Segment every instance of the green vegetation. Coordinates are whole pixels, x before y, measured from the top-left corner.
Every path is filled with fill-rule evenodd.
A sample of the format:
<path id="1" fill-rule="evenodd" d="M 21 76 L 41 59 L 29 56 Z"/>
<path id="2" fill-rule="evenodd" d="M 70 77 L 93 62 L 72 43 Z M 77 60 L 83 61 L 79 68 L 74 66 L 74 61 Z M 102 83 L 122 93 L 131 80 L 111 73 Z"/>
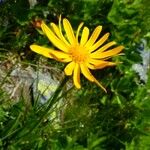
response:
<path id="1" fill-rule="evenodd" d="M 58 1 L 54 0 L 30 0 L 30 4 L 27 0 L 1 0 L 0 3 L 0 149 L 5 150 L 32 150 L 36 149 L 43 150 L 120 150 L 150 150 L 150 143 L 150 73 L 150 44 L 150 2 L 146 0 L 62 0 Z M 117 66 L 92 72 L 96 78 L 100 80 L 107 89 L 107 94 L 92 83 L 81 77 L 82 86 L 81 90 L 75 89 L 70 78 L 64 77 L 62 73 L 64 66 L 63 64 L 50 59 L 45 58 L 31 51 L 29 46 L 34 43 L 52 46 L 45 36 L 41 34 L 38 24 L 43 19 L 46 23 L 53 22 L 58 23 L 58 19 L 60 15 L 69 19 L 75 31 L 82 20 L 92 31 L 97 25 L 103 25 L 103 30 L 102 35 L 107 32 L 111 32 L 110 40 L 114 40 L 120 45 L 124 45 L 125 48 L 122 55 L 114 57 L 112 61 L 119 62 Z M 35 88 L 33 82 L 39 83 L 40 77 L 40 73 L 52 74 L 53 79 L 59 81 L 56 90 L 42 104 L 41 98 L 46 99 L 43 96 L 45 91 L 49 93 L 50 87 L 46 87 L 42 91 L 43 84 L 41 90 Z M 143 70 L 133 69 L 134 64 L 142 64 Z M 142 80 L 142 76 L 146 76 L 146 80 Z M 20 69 L 19 73 L 15 73 L 18 68 Z M 141 52 L 146 55 L 141 57 Z"/>

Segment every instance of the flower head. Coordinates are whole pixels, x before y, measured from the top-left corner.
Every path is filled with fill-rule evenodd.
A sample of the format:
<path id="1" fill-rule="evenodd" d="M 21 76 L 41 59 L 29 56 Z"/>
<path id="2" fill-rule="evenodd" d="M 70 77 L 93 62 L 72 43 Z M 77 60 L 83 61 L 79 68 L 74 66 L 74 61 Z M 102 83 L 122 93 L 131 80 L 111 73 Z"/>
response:
<path id="1" fill-rule="evenodd" d="M 68 63 L 65 68 L 64 71 L 67 76 L 69 76 L 73 75 L 73 81 L 76 88 L 81 88 L 80 79 L 80 73 L 82 73 L 89 81 L 94 82 L 99 86 L 105 91 L 107 91 L 105 89 L 95 77 L 91 74 L 90 70 L 101 69 L 108 66 L 113 66 L 117 64 L 106 60 L 111 57 L 116 55 L 122 51 L 123 47 L 124 46 L 120 46 L 113 48 L 109 48 L 116 44 L 117 43 L 113 41 L 108 43 L 104 45 L 104 42 L 108 39 L 109 35 L 109 33 L 104 34 L 100 39 L 99 36 L 102 29 L 102 26 L 98 26 L 94 29 L 93 33 L 89 36 L 89 29 L 85 26 L 84 28 L 82 23 L 80 23 L 77 30 L 75 35 L 70 22 L 65 18 L 62 22 L 64 22 L 63 23 L 63 27 L 66 34 L 67 35 L 63 35 L 61 21 L 61 19 L 59 19 L 59 23 L 58 27 L 54 22 L 50 24 L 51 28 L 50 28 L 43 22 L 41 23 L 41 27 L 44 33 L 48 38 L 50 41 L 58 50 L 56 50 L 49 48 L 37 45 L 34 44 L 30 46 L 31 50 L 44 56 L 50 58 L 55 59 L 61 62 Z M 81 32 L 81 37 L 79 40 L 79 34 L 81 30 L 82 26 L 83 28 L 82 33 Z"/>

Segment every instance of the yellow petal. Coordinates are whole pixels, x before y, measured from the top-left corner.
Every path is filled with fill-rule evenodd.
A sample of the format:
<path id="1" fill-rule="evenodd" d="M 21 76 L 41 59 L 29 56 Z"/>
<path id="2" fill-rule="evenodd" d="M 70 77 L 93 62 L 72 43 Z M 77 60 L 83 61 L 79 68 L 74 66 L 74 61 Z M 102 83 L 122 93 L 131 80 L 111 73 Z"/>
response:
<path id="1" fill-rule="evenodd" d="M 114 41 L 110 42 L 105 45 L 99 49 L 94 52 L 99 53 L 100 53 L 106 50 L 110 47 L 116 44 L 116 43 L 117 42 Z"/>
<path id="2" fill-rule="evenodd" d="M 81 23 L 80 24 L 78 27 L 76 35 L 76 39 L 78 42 L 78 39 L 79 33 L 84 23 L 83 22 Z"/>
<path id="3" fill-rule="evenodd" d="M 63 35 L 61 31 L 56 24 L 52 23 L 51 24 L 51 25 L 55 33 L 66 45 L 70 46 L 70 45 Z"/>
<path id="4" fill-rule="evenodd" d="M 52 54 L 56 56 L 58 58 L 70 58 L 70 56 L 66 53 L 60 51 L 54 50 L 49 54 Z"/>
<path id="5" fill-rule="evenodd" d="M 107 93 L 106 89 L 103 87 L 101 83 L 94 78 L 95 79 L 94 82 Z"/>
<path id="6" fill-rule="evenodd" d="M 95 69 L 100 69 L 110 66 L 115 66 L 117 64 L 115 62 L 103 61 L 105 62 L 102 61 L 101 63 L 97 64 L 95 64 Z"/>
<path id="7" fill-rule="evenodd" d="M 71 61 L 73 62 L 71 62 L 66 66 L 64 70 L 65 74 L 69 76 L 72 75 L 73 71 L 75 67 L 75 62 Z"/>
<path id="8" fill-rule="evenodd" d="M 81 37 L 80 44 L 83 45 L 87 42 L 89 35 L 89 29 L 86 27 L 84 27 L 82 33 Z"/>
<path id="9" fill-rule="evenodd" d="M 93 69 L 101 69 L 107 66 L 108 66 L 108 62 L 106 61 L 95 59 L 90 59 L 89 62 L 90 63 L 94 66 Z"/>
<path id="10" fill-rule="evenodd" d="M 89 47 L 88 48 L 92 46 L 97 39 L 102 29 L 102 26 L 97 26 L 93 32 L 90 38 L 85 45 L 85 47 Z"/>
<path id="11" fill-rule="evenodd" d="M 59 29 L 56 24 L 52 23 L 50 23 L 51 26 L 55 34 L 60 38 L 61 38 Z"/>
<path id="12" fill-rule="evenodd" d="M 80 67 L 81 67 L 81 71 L 86 78 L 92 82 L 94 82 L 106 92 L 107 92 L 105 88 L 100 84 L 101 83 L 97 81 L 93 75 L 92 75 L 87 67 L 88 66 L 86 66 L 83 64 L 81 64 Z"/>
<path id="13" fill-rule="evenodd" d="M 46 57 L 51 58 L 52 58 L 50 54 L 53 50 L 48 48 L 37 45 L 34 45 L 34 44 L 30 46 L 30 49 L 35 52 Z"/>
<path id="14" fill-rule="evenodd" d="M 96 65 L 101 63 L 105 64 L 106 62 L 102 60 L 90 58 L 89 61 L 89 63 Z"/>
<path id="15" fill-rule="evenodd" d="M 69 62 L 73 60 L 71 59 L 73 58 L 69 57 L 69 55 L 62 52 L 56 51 L 54 51 L 50 53 L 51 57 L 58 61 L 63 62 Z"/>
<path id="16" fill-rule="evenodd" d="M 91 64 L 89 63 L 88 62 L 87 67 L 93 70 L 100 69 L 102 69 L 108 66 L 114 66 L 117 64 L 115 62 L 111 62 L 100 60 L 98 60 L 95 64 Z"/>
<path id="17" fill-rule="evenodd" d="M 67 45 L 63 43 L 64 42 L 60 40 L 51 30 L 44 22 L 42 22 L 41 27 L 43 31 L 49 39 L 56 47 L 65 52 L 68 52 L 68 46 Z"/>
<path id="18" fill-rule="evenodd" d="M 73 76 L 74 86 L 75 84 L 76 88 L 80 89 L 81 88 L 80 81 L 80 68 L 79 64 L 76 63 L 75 66 Z"/>
<path id="19" fill-rule="evenodd" d="M 94 82 L 94 80 L 93 76 L 90 72 L 86 65 L 84 64 L 80 64 L 82 74 L 86 77 L 89 81 Z"/>
<path id="20" fill-rule="evenodd" d="M 95 50 L 101 46 L 108 38 L 110 34 L 108 33 L 107 33 L 97 41 L 94 45 L 90 47 L 89 51 L 91 52 Z"/>
<path id="21" fill-rule="evenodd" d="M 89 63 L 86 64 L 89 69 L 95 70 L 96 69 L 94 65 Z"/>
<path id="22" fill-rule="evenodd" d="M 124 47 L 123 46 L 119 46 L 117 47 L 112 49 L 104 52 L 97 52 L 97 51 L 91 54 L 90 56 L 93 58 L 99 58 L 100 59 L 110 57 L 115 55 L 119 53 L 123 50 Z"/>
<path id="23" fill-rule="evenodd" d="M 67 35 L 67 37 L 69 41 L 72 45 L 75 45 L 77 41 L 76 40 L 73 30 L 71 25 L 67 19 L 63 19 L 63 24 L 65 31 Z"/>
<path id="24" fill-rule="evenodd" d="M 67 63 L 72 61 L 72 59 L 70 58 L 63 58 L 58 61 L 62 62 Z"/>

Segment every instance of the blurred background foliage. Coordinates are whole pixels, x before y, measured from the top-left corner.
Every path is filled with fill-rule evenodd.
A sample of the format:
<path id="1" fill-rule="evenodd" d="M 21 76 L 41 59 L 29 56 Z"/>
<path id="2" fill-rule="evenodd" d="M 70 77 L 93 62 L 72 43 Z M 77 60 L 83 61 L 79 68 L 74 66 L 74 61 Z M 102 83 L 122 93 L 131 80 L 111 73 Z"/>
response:
<path id="1" fill-rule="evenodd" d="M 125 149 L 130 150 L 150 150 L 150 142 L 150 124 L 150 57 L 147 66 L 148 81 L 142 81 L 138 73 L 131 68 L 136 62 L 141 64 L 144 58 L 140 56 L 141 51 L 150 50 L 150 1 L 146 0 L 62 0 L 58 1 L 54 0 L 0 0 L 0 63 L 2 67 L 7 61 L 20 63 L 24 62 L 24 66 L 33 65 L 37 68 L 40 57 L 29 50 L 29 46 L 33 43 L 38 43 L 42 45 L 50 44 L 46 38 L 41 34 L 39 26 L 40 21 L 53 22 L 57 23 L 60 15 L 68 18 L 76 31 L 78 24 L 83 21 L 92 31 L 99 24 L 103 26 L 103 34 L 107 32 L 111 33 L 110 40 L 114 40 L 120 45 L 124 45 L 125 47 L 123 54 L 112 59 L 117 62 L 122 62 L 115 67 L 93 72 L 98 79 L 106 86 L 108 92 L 107 94 L 100 90 L 97 86 L 90 83 L 82 78 L 83 89 L 77 91 L 74 89 L 66 92 L 63 100 L 67 102 L 67 106 L 60 107 L 63 111 L 60 121 L 56 123 L 54 119 L 50 119 L 51 114 L 56 111 L 53 106 L 59 99 L 60 89 L 65 85 L 61 84 L 59 90 L 58 88 L 53 97 L 48 100 L 48 102 L 39 107 L 39 105 L 27 104 L 21 95 L 19 102 L 15 102 L 3 88 L 3 85 L 9 73 L 3 79 L 0 84 L 0 145 L 1 149 L 7 149 L 11 150 L 22 149 L 41 149 L 64 150 L 121 150 Z M 48 59 L 44 64 L 63 69 L 64 65 Z M 143 46 L 142 40 L 146 41 L 147 45 Z M 12 70 L 13 66 L 8 69 Z"/>

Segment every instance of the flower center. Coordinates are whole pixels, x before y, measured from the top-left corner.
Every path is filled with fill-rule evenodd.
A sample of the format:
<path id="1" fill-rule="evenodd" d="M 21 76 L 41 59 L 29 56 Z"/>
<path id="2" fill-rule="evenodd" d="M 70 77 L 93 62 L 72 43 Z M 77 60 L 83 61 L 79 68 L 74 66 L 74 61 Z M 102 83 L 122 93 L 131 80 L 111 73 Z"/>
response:
<path id="1" fill-rule="evenodd" d="M 71 48 L 70 47 L 70 52 L 69 52 L 73 62 L 74 61 L 77 63 L 82 63 L 86 61 L 88 59 L 89 55 L 88 50 L 84 47 L 80 45 L 77 45 L 75 46 Z"/>

